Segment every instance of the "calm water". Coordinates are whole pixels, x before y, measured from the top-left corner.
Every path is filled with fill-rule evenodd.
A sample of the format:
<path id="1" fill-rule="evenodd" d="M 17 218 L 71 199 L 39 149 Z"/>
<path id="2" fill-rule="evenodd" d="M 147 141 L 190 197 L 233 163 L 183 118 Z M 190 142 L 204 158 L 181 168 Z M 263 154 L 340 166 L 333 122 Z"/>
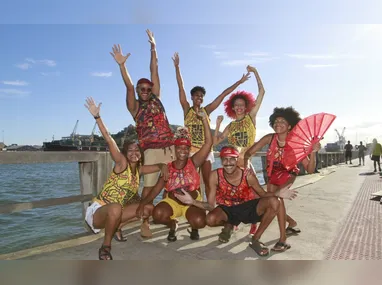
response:
<path id="1" fill-rule="evenodd" d="M 41 245 L 68 238 L 85 233 L 82 217 L 82 207 L 81 203 L 75 203 L 66 205 L 31 210 L 9 214 L 0 214 L 1 239 L 0 240 L 0 254 L 11 252 L 35 246 Z M 0 165 L 0 204 L 23 202 L 53 198 L 63 197 L 80 194 L 78 163 L 50 163 L 48 164 Z M 256 157 L 253 160 L 253 164 L 258 173 L 261 169 L 261 159 Z M 213 169 L 220 167 L 220 159 L 217 159 L 213 165 Z M 263 178 L 260 173 L 258 177 L 261 184 L 263 183 Z M 156 200 L 157 203 L 162 195 L 159 195 Z"/>

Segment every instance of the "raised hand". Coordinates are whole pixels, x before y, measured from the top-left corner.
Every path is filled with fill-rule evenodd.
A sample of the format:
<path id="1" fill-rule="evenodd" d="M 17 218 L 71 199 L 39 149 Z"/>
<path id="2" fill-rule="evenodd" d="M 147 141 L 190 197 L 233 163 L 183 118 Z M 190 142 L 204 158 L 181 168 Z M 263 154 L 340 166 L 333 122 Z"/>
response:
<path id="1" fill-rule="evenodd" d="M 216 124 L 219 124 L 223 121 L 224 117 L 223 115 L 220 115 L 217 117 Z"/>
<path id="2" fill-rule="evenodd" d="M 250 77 L 250 72 L 246 73 L 248 74 L 243 74 L 242 78 L 238 81 L 241 83 L 241 84 L 248 80 Z"/>
<path id="3" fill-rule="evenodd" d="M 293 199 L 297 197 L 297 194 L 298 192 L 294 190 L 292 190 L 289 188 L 293 185 L 292 184 L 288 184 L 288 185 L 279 190 L 278 197 L 285 199 L 293 200 Z"/>
<path id="4" fill-rule="evenodd" d="M 156 44 L 153 32 L 148 29 L 147 28 L 146 32 L 149 38 L 148 42 L 149 41 L 151 45 L 151 47 L 153 50 L 156 46 Z"/>
<path id="5" fill-rule="evenodd" d="M 197 117 L 202 120 L 207 119 L 207 117 L 206 113 L 201 110 L 202 109 L 196 108 L 196 111 L 195 109 Z"/>
<path id="6" fill-rule="evenodd" d="M 179 61 L 180 63 L 179 59 L 179 55 L 177 51 L 172 58 L 173 62 L 174 62 L 174 66 L 176 67 L 179 66 Z"/>
<path id="7" fill-rule="evenodd" d="M 87 97 L 86 102 L 87 103 L 83 105 L 89 110 L 89 112 L 94 116 L 99 116 L 100 108 L 100 107 L 102 103 L 99 103 L 97 107 L 92 97 Z"/>
<path id="8" fill-rule="evenodd" d="M 314 144 L 313 147 L 312 152 L 317 152 L 321 149 L 321 145 L 320 142 L 318 142 Z"/>
<path id="9" fill-rule="evenodd" d="M 123 55 L 122 50 L 120 45 L 118 44 L 119 45 L 114 45 L 112 48 L 113 52 L 110 52 L 110 53 L 118 64 L 121 65 L 125 63 L 127 59 L 130 55 L 130 53 L 129 53 L 125 56 Z"/>
<path id="10" fill-rule="evenodd" d="M 190 194 L 182 189 L 180 189 L 183 194 L 184 195 L 180 194 L 179 194 L 175 192 L 174 191 L 174 195 L 178 200 L 187 205 L 189 205 L 193 204 L 194 200 Z"/>

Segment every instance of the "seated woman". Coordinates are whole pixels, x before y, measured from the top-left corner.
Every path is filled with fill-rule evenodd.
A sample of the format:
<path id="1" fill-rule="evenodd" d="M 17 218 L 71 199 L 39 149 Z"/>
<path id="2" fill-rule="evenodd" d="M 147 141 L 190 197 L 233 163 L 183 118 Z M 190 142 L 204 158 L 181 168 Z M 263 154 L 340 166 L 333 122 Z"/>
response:
<path id="1" fill-rule="evenodd" d="M 91 205 L 87 208 L 85 220 L 94 233 L 98 233 L 101 229 L 105 229 L 105 234 L 103 243 L 99 251 L 99 260 L 112 260 L 111 249 L 111 241 L 113 237 L 118 241 L 127 241 L 122 236 L 121 228 L 126 223 L 135 218 L 135 212 L 139 205 L 140 198 L 138 194 L 139 187 L 140 175 L 161 171 L 163 180 L 167 179 L 168 172 L 166 164 L 148 165 L 142 166 L 141 156 L 141 152 L 136 142 L 126 142 L 121 153 L 116 143 L 107 130 L 99 114 L 101 102 L 97 107 L 94 101 L 91 97 L 87 98 L 85 106 L 94 117 L 103 136 L 108 145 L 112 159 L 115 163 L 114 168 L 108 179 L 104 185 L 102 191 L 93 200 Z M 142 217 L 149 217 L 153 209 L 153 205 L 146 205 L 143 210 Z M 150 236 L 150 229 L 144 223 L 141 228 L 141 235 L 146 236 Z"/>
<path id="2" fill-rule="evenodd" d="M 269 125 L 273 128 L 274 132 L 264 136 L 250 148 L 246 152 L 244 157 L 245 165 L 247 164 L 250 157 L 267 145 L 269 145 L 267 156 L 267 171 L 268 177 L 267 192 L 273 193 L 289 185 L 289 187 L 293 184 L 299 172 L 297 164 L 287 168 L 285 166 L 285 157 L 293 157 L 294 150 L 288 144 L 288 134 L 301 119 L 299 113 L 295 111 L 291 106 L 287 108 L 275 108 L 273 113 L 269 118 Z M 281 199 L 280 210 L 277 216 L 280 230 L 280 238 L 272 250 L 277 251 L 284 251 L 292 247 L 286 243 L 287 233 L 292 234 L 296 234 L 300 232 L 296 227 L 298 223 L 286 214 L 285 205 L 283 199 Z M 316 157 L 315 153 L 322 147 L 319 142 L 313 145 L 313 152 L 307 157 L 300 161 L 308 173 L 313 173 L 316 165 Z M 288 222 L 288 226 L 286 229 L 286 222 Z"/>
<path id="3" fill-rule="evenodd" d="M 202 200 L 200 189 L 200 178 L 197 170 L 205 161 L 211 150 L 212 144 L 212 137 L 205 112 L 201 112 L 197 114 L 202 119 L 205 136 L 205 143 L 195 154 L 189 157 L 191 145 L 191 141 L 188 134 L 187 129 L 178 130 L 175 141 L 175 161 L 168 163 L 169 177 L 167 183 L 163 178 L 159 178 L 157 183 L 149 194 L 140 202 L 140 206 L 137 210 L 137 217 L 144 215 L 144 207 L 148 204 L 165 188 L 165 198 L 156 205 L 153 211 L 153 219 L 155 224 L 163 224 L 170 228 L 168 236 L 168 241 L 176 241 L 177 219 L 175 218 L 183 216 L 187 219 L 191 227 L 190 237 L 193 241 L 199 239 L 198 229 L 206 227 L 206 212 L 203 210 L 194 206 L 190 206 L 183 203 L 177 199 L 174 193 L 182 193 L 181 189 L 188 192 L 195 200 Z"/>

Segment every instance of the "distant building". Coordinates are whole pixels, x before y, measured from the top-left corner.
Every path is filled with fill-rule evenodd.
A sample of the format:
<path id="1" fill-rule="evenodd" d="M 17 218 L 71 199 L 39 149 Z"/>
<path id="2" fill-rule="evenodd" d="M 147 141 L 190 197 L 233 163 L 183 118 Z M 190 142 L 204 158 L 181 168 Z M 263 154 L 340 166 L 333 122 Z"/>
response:
<path id="1" fill-rule="evenodd" d="M 42 151 L 41 146 L 22 145 L 12 145 L 7 147 L 7 151 Z"/>
<path id="2" fill-rule="evenodd" d="M 0 142 L 0 151 L 1 151 L 6 148 L 6 145 L 2 142 Z"/>

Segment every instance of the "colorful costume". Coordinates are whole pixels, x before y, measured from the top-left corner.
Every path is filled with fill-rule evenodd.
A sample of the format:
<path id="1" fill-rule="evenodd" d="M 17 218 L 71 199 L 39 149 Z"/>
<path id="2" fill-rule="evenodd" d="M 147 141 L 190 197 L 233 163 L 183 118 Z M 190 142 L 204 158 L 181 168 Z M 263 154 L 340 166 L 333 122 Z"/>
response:
<path id="1" fill-rule="evenodd" d="M 138 195 L 139 185 L 139 171 L 137 167 L 136 171 L 134 176 L 129 165 L 125 170 L 118 174 L 113 171 L 105 183 L 101 192 L 93 199 L 92 204 L 88 207 L 86 211 L 85 220 L 94 233 L 98 233 L 100 230 L 94 228 L 93 223 L 93 217 L 96 211 L 103 206 L 108 204 L 115 203 L 121 204 L 122 208 L 126 205 L 140 202 L 140 196 Z"/>
<path id="2" fill-rule="evenodd" d="M 293 149 L 289 146 L 287 141 L 284 147 L 279 147 L 277 140 L 277 134 L 273 134 L 271 142 L 267 154 L 267 173 L 269 181 L 267 181 L 271 184 L 280 186 L 285 184 L 292 176 L 292 175 L 297 176 L 299 170 L 297 164 L 291 163 L 289 165 L 285 165 L 284 157 L 288 155 L 289 158 L 293 156 Z"/>
<path id="3" fill-rule="evenodd" d="M 148 101 L 139 100 L 139 108 L 135 117 L 136 129 L 140 146 L 144 152 L 144 159 L 145 165 L 150 165 L 160 163 L 166 163 L 172 161 L 174 152 L 173 141 L 174 136 L 171 130 L 163 105 L 156 95 L 151 94 Z M 158 172 L 144 175 L 144 187 L 153 187 L 156 183 L 158 179 Z"/>
<path id="4" fill-rule="evenodd" d="M 165 186 L 165 191 L 169 192 L 173 192 L 182 189 L 189 192 L 196 191 L 198 192 L 197 200 L 201 201 L 200 188 L 200 178 L 196 168 L 191 158 L 188 158 L 186 165 L 181 169 L 176 169 L 173 162 L 168 163 L 169 178 Z M 164 202 L 170 205 L 173 211 L 172 219 L 185 215 L 187 210 L 188 210 L 189 206 L 180 204 L 175 200 L 169 197 L 167 197 L 160 201 L 160 203 Z"/>

